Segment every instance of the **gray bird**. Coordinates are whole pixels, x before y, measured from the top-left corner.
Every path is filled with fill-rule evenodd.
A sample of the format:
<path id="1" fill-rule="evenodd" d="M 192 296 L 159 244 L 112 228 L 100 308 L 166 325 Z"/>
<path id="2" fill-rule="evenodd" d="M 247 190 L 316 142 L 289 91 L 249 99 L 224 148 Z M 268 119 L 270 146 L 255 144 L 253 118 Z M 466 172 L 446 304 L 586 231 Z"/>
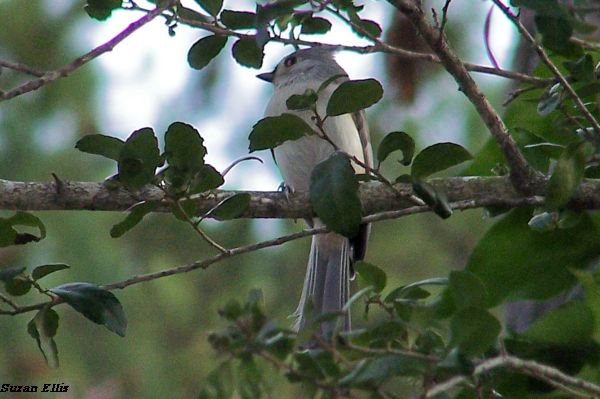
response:
<path id="1" fill-rule="evenodd" d="M 335 233 L 331 233 L 313 236 L 304 285 L 299 305 L 294 314 L 297 318 L 294 328 L 301 331 L 309 321 L 304 313 L 308 300 L 312 302 L 315 317 L 324 313 L 341 312 L 348 300 L 350 280 L 353 276 L 352 263 L 364 258 L 370 229 L 370 225 L 362 225 L 357 236 L 350 239 Z M 323 82 L 333 77 L 339 76 L 318 93 L 317 111 L 322 118 L 326 115 L 325 111 L 329 99 L 334 90 L 342 83 L 348 80 L 348 76 L 344 70 L 334 59 L 332 49 L 323 47 L 315 47 L 296 51 L 283 59 L 272 72 L 257 75 L 260 79 L 270 82 L 274 85 L 274 92 L 265 112 L 265 116 L 277 116 L 283 113 L 292 113 L 302 118 L 317 131 L 312 110 L 289 111 L 285 101 L 294 94 L 303 94 L 307 89 L 318 90 Z M 310 187 L 311 174 L 315 166 L 332 155 L 335 150 L 331 144 L 316 135 L 310 135 L 294 141 L 287 141 L 274 149 L 274 158 L 283 176 L 285 184 L 290 191 L 308 192 Z M 324 123 L 324 131 L 340 150 L 356 157 L 370 168 L 373 164 L 372 151 L 364 111 L 327 118 Z M 324 336 L 330 335 L 335 327 L 336 321 L 324 321 L 317 332 Z M 350 328 L 350 313 L 345 309 L 343 328 L 347 332 Z M 324 225 L 319 219 L 307 220 L 310 226 L 318 227 Z M 364 173 L 365 169 L 353 163 L 356 173 Z"/>

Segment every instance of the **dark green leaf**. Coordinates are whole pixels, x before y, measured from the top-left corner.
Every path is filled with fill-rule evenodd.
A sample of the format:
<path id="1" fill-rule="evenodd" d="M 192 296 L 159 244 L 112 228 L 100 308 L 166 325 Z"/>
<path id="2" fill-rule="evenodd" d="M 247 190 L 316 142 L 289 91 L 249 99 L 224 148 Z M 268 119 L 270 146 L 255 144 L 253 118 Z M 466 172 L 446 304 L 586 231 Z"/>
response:
<path id="1" fill-rule="evenodd" d="M 121 7 L 122 0 L 87 0 L 87 3 L 84 8 L 87 14 L 91 17 L 98 20 L 104 20 L 111 16 L 113 10 Z"/>
<path id="2" fill-rule="evenodd" d="M 361 219 L 361 205 L 358 195 L 358 182 L 353 168 L 347 155 L 342 152 L 336 152 L 326 160 L 316 165 L 311 173 L 310 196 L 314 211 L 328 227 L 334 231 L 348 237 L 353 237 L 357 234 Z"/>
<path id="3" fill-rule="evenodd" d="M 264 55 L 263 46 L 258 44 L 256 39 L 253 37 L 243 37 L 236 41 L 232 48 L 232 54 L 234 58 L 240 65 L 252 68 L 258 69 L 262 67 Z"/>
<path id="4" fill-rule="evenodd" d="M 574 62 L 570 61 L 565 62 L 565 67 L 570 71 L 571 75 L 576 81 L 583 82 L 593 82 L 597 80 L 594 70 L 594 62 L 592 57 L 590 54 L 586 54 Z"/>
<path id="5" fill-rule="evenodd" d="M 365 282 L 367 286 L 369 285 L 373 286 L 375 292 L 379 293 L 386 287 L 387 277 L 385 272 L 377 266 L 363 261 L 359 261 L 354 264 L 354 270 L 358 273 L 360 278 Z"/>
<path id="6" fill-rule="evenodd" d="M 251 197 L 246 193 L 239 193 L 223 200 L 207 213 L 205 217 L 213 217 L 219 220 L 227 220 L 236 218 L 243 214 L 248 209 Z"/>
<path id="7" fill-rule="evenodd" d="M 215 17 L 218 15 L 222 8 L 223 4 L 223 0 L 195 0 L 198 5 L 212 16 Z"/>
<path id="8" fill-rule="evenodd" d="M 302 22 L 301 33 L 304 34 L 323 34 L 329 31 L 332 26 L 331 22 L 324 18 L 316 17 L 304 18 Z"/>
<path id="9" fill-rule="evenodd" d="M 415 158 L 412 165 L 411 174 L 414 178 L 420 179 L 425 178 L 433 174 L 472 159 L 471 154 L 464 148 L 457 144 L 446 142 L 444 143 L 438 143 L 430 146 L 421 151 Z"/>
<path id="10" fill-rule="evenodd" d="M 374 79 L 366 79 L 364 80 L 352 80 L 346 81 L 339 85 L 332 94 L 327 105 L 326 116 L 335 116 L 349 113 L 353 113 L 363 109 L 367 108 L 376 103 L 383 97 L 383 89 L 380 83 Z"/>
<path id="11" fill-rule="evenodd" d="M 26 267 L 14 266 L 12 267 L 1 267 L 0 270 L 0 281 L 7 282 L 11 280 L 15 277 L 19 275 L 26 270 Z"/>
<path id="12" fill-rule="evenodd" d="M 13 226 L 25 226 L 37 228 L 39 231 L 39 236 L 36 241 L 43 240 L 46 236 L 46 229 L 42 221 L 36 216 L 28 212 L 18 211 L 16 214 L 6 220 Z"/>
<path id="13" fill-rule="evenodd" d="M 27 330 L 30 336 L 36 340 L 38 347 L 45 359 L 48 366 L 55 369 L 59 366 L 57 345 L 53 338 L 56 334 L 59 323 L 59 316 L 54 310 L 48 307 L 45 307 L 41 309 L 27 325 Z"/>
<path id="14" fill-rule="evenodd" d="M 121 305 L 115 295 L 108 291 L 90 283 L 77 282 L 62 285 L 49 290 L 61 298 L 77 311 L 87 318 L 95 323 L 103 325 L 112 332 L 124 337 L 127 325 L 127 321 Z"/>
<path id="15" fill-rule="evenodd" d="M 360 28 L 366 32 L 367 36 L 373 38 L 377 38 L 381 36 L 382 30 L 380 26 L 377 22 L 371 20 L 365 19 L 357 19 L 355 22 Z M 366 36 L 358 29 L 353 29 L 361 36 Z"/>
<path id="16" fill-rule="evenodd" d="M 456 307 L 460 310 L 469 307 L 486 308 L 487 304 L 487 295 L 485 286 L 477 276 L 467 271 L 451 271 L 449 278 L 449 289 Z"/>
<path id="17" fill-rule="evenodd" d="M 485 351 L 495 344 L 498 336 L 501 330 L 501 326 L 497 319 L 484 309 L 471 307 L 463 309 L 453 316 L 450 327 L 451 333 L 451 337 L 450 346 L 456 346 L 463 352 L 472 355 L 478 355 Z"/>
<path id="18" fill-rule="evenodd" d="M 220 53 L 227 41 L 228 36 L 211 35 L 202 38 L 195 42 L 189 50 L 187 56 L 187 60 L 190 67 L 198 70 L 203 68 L 209 64 L 211 60 L 215 58 Z"/>
<path id="19" fill-rule="evenodd" d="M 477 245 L 470 257 L 466 269 L 479 277 L 486 287 L 488 295 L 488 306 L 495 306 L 505 299 L 515 300 L 520 299 L 541 299 L 550 297 L 574 284 L 575 280 L 568 268 L 580 269 L 588 266 L 588 262 L 600 254 L 600 232 L 589 216 L 584 214 L 579 224 L 569 230 L 559 229 L 545 233 L 533 231 L 527 224 L 531 217 L 531 210 L 519 209 L 512 211 L 494 225 Z"/>
<path id="20" fill-rule="evenodd" d="M 189 194 L 199 193 L 218 188 L 224 183 L 224 179 L 222 175 L 212 166 L 206 163 L 202 168 L 196 175 L 193 179 L 189 190 Z"/>
<path id="21" fill-rule="evenodd" d="M 267 351 L 268 351 L 276 357 L 281 360 L 285 360 L 289 354 L 291 354 L 294 348 L 294 340 L 285 334 L 281 333 L 281 332 L 265 340 L 264 344 Z"/>
<path id="22" fill-rule="evenodd" d="M 165 154 L 166 160 L 169 166 L 180 171 L 190 172 L 194 174 L 200 171 L 204 165 L 204 158 L 206 154 L 206 149 L 203 144 L 203 139 L 195 128 L 188 124 L 180 122 L 175 122 L 170 125 L 165 135 Z"/>
<path id="23" fill-rule="evenodd" d="M 223 24 L 230 29 L 236 30 L 237 29 L 250 29 L 255 28 L 256 24 L 256 14 L 250 12 L 240 11 L 226 10 L 228 9 L 222 11 L 220 17 Z"/>
<path id="24" fill-rule="evenodd" d="M 31 281 L 23 277 L 18 276 L 5 282 L 5 286 L 6 292 L 13 296 L 19 296 L 27 294 L 31 290 L 32 285 Z"/>
<path id="25" fill-rule="evenodd" d="M 407 133 L 401 132 L 391 132 L 384 137 L 377 150 L 377 159 L 380 164 L 393 152 L 400 150 L 403 154 L 402 164 L 406 166 L 410 165 L 415 149 L 415 141 Z"/>
<path id="26" fill-rule="evenodd" d="M 311 89 L 307 89 L 303 94 L 295 94 L 289 97 L 286 101 L 286 105 L 289 110 L 305 110 L 309 109 L 314 106 L 318 99 L 318 95 L 315 91 Z"/>
<path id="27" fill-rule="evenodd" d="M 156 169 L 159 165 L 161 161 L 158 145 L 158 141 L 151 128 L 143 128 L 133 132 L 124 144 L 119 156 L 118 168 L 119 178 L 122 184 L 126 187 L 133 190 L 137 190 L 146 184 L 151 183 L 154 178 Z"/>
<path id="28" fill-rule="evenodd" d="M 111 237 L 116 238 L 121 236 L 134 227 L 148 214 L 152 212 L 160 205 L 160 201 L 144 201 L 134 205 L 130 210 L 126 217 L 120 222 L 112 226 L 110 233 Z"/>
<path id="29" fill-rule="evenodd" d="M 521 336 L 529 340 L 560 345 L 573 346 L 584 344 L 591 340 L 594 330 L 594 316 L 592 311 L 588 306 L 581 302 L 570 302 L 546 314 L 534 322 Z"/>
<path id="30" fill-rule="evenodd" d="M 389 379 L 398 376 L 414 376 L 424 371 L 425 367 L 421 362 L 415 360 L 401 355 L 384 355 L 379 357 L 366 359 L 358 363 L 356 367 L 347 375 L 338 382 L 342 385 L 365 386 L 379 386 Z"/>
<path id="31" fill-rule="evenodd" d="M 428 183 L 417 179 L 412 181 L 412 186 L 414 193 L 428 205 L 429 205 L 436 214 L 442 218 L 445 219 L 452 215 L 452 209 L 444 192 Z"/>
<path id="32" fill-rule="evenodd" d="M 56 263 L 54 264 L 48 264 L 39 266 L 33 269 L 31 276 L 34 280 L 38 280 L 48 275 L 57 271 L 68 269 L 69 267 L 68 265 L 61 263 Z"/>
<path id="33" fill-rule="evenodd" d="M 564 206 L 572 197 L 575 193 L 584 175 L 585 161 L 585 143 L 571 144 L 567 147 L 559 159 L 547 186 L 546 193 L 545 206 L 550 209 L 555 209 Z"/>
<path id="34" fill-rule="evenodd" d="M 87 135 L 82 138 L 76 143 L 75 148 L 83 152 L 102 156 L 113 160 L 118 161 L 120 152 L 124 144 L 122 140 L 114 137 L 97 134 Z"/>
<path id="35" fill-rule="evenodd" d="M 206 384 L 199 395 L 198 399 L 229 399 L 233 395 L 235 386 L 233 373 L 231 369 L 231 362 L 226 361 L 208 375 Z"/>
<path id="36" fill-rule="evenodd" d="M 13 227 L 11 223 L 6 219 L 0 218 L 0 247 L 5 247 L 13 245 L 16 245 L 17 237 L 18 237 L 18 233 Z"/>
<path id="37" fill-rule="evenodd" d="M 178 16 L 182 19 L 192 20 L 193 21 L 206 22 L 210 22 L 212 21 L 209 17 L 194 10 L 183 6 L 179 3 L 176 10 Z"/>
<path id="38" fill-rule="evenodd" d="M 537 27 L 542 36 L 542 42 L 543 46 L 559 54 L 569 57 L 575 57 L 582 54 L 582 48 L 573 43 L 569 40 L 573 32 L 573 28 L 568 19 L 564 16 L 552 16 L 536 15 L 535 18 L 536 27 Z"/>
<path id="39" fill-rule="evenodd" d="M 427 297 L 420 292 L 426 292 L 428 297 L 428 292 L 420 288 L 421 286 L 436 285 L 448 285 L 448 278 L 431 278 L 412 283 L 401 287 L 396 288 L 389 293 L 385 298 L 384 301 L 389 303 L 394 301 L 399 298 L 412 298 L 417 299 Z"/>
<path id="40" fill-rule="evenodd" d="M 249 148 L 250 152 L 261 150 L 274 148 L 289 140 L 296 140 L 308 135 L 314 134 L 313 129 L 302 119 L 296 115 L 284 113 L 283 115 L 272 117 L 266 117 L 257 122 L 253 127 L 252 131 L 249 136 L 250 143 Z"/>

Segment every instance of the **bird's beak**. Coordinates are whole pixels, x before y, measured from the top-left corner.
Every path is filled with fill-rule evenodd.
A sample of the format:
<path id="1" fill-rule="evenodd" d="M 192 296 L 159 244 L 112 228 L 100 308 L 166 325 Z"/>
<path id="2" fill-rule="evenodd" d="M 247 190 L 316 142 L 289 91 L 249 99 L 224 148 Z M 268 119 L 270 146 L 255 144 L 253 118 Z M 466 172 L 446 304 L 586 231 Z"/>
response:
<path id="1" fill-rule="evenodd" d="M 273 82 L 275 71 L 270 72 L 264 73 L 263 73 L 256 75 L 256 77 L 264 81 L 271 83 Z"/>

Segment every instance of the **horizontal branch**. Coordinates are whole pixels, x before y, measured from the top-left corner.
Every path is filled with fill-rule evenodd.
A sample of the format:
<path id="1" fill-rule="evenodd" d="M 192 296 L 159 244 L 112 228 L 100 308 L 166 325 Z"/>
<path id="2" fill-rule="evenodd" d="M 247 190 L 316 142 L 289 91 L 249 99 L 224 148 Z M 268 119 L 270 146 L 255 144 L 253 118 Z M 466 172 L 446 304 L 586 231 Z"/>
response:
<path id="1" fill-rule="evenodd" d="M 135 204 L 142 201 L 162 201 L 156 212 L 171 212 L 170 201 L 166 199 L 164 192 L 153 186 L 147 186 L 137 192 L 133 193 L 123 188 L 109 189 L 103 183 L 62 181 L 44 182 L 17 182 L 0 179 L 0 209 L 28 211 L 58 210 L 125 211 Z M 312 217 L 313 213 L 308 194 L 304 193 L 287 194 L 280 192 L 214 190 L 194 197 L 197 202 L 198 215 L 204 214 L 224 199 L 241 192 L 248 193 L 251 198 L 249 207 L 239 218 L 285 218 L 296 219 Z M 453 177 L 447 178 L 430 179 L 430 184 L 445 192 L 450 202 L 473 200 L 486 202 L 487 206 L 509 206 L 524 197 L 515 190 L 506 177 Z M 395 190 L 378 183 L 362 183 L 359 191 L 364 215 L 404 209 L 414 205 L 409 197 L 414 194 L 410 184 L 402 183 L 395 184 Z M 570 206 L 582 209 L 600 209 L 600 182 L 596 180 L 584 180 Z M 541 185 L 530 195 L 535 196 L 544 196 L 545 185 Z"/>

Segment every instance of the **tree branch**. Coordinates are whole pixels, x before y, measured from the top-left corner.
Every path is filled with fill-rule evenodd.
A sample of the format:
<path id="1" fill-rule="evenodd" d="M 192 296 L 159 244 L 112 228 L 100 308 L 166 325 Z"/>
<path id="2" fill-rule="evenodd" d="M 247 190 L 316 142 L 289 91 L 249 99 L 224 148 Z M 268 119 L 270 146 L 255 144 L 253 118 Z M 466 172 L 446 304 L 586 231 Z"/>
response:
<path id="1" fill-rule="evenodd" d="M 205 269 L 218 262 L 228 258 L 270 247 L 278 246 L 291 241 L 318 234 L 323 234 L 331 231 L 325 227 L 306 229 L 298 232 L 259 242 L 226 250 L 208 258 L 188 264 L 145 274 L 137 275 L 124 280 L 100 286 L 106 290 L 123 289 L 129 286 L 166 277 L 189 272 L 199 269 Z M 377 213 L 362 218 L 362 223 L 372 223 L 385 220 L 395 219 L 406 216 L 430 211 L 430 206 L 425 205 L 421 206 L 411 206 L 403 209 Z M 458 201 L 448 204 L 454 210 L 463 210 L 497 205 L 496 199 L 492 198 L 487 199 Z M 24 306 L 19 306 L 12 310 L 0 310 L 0 315 L 15 315 L 41 309 L 47 305 L 54 306 L 64 301 L 58 297 L 51 301 Z M 510 207 L 538 206 L 543 203 L 543 199 L 536 197 L 525 197 L 523 198 L 515 198 L 507 201 L 503 204 Z"/>
<path id="2" fill-rule="evenodd" d="M 388 0 L 408 17 L 427 43 L 438 56 L 446 69 L 454 78 L 463 92 L 471 102 L 497 142 L 509 165 L 512 182 L 518 190 L 526 194 L 531 194 L 539 184 L 540 176 L 534 169 L 530 167 L 511 136 L 506 126 L 487 98 L 480 90 L 457 55 L 452 51 L 445 36 L 427 22 L 424 12 L 415 0 Z"/>
<path id="3" fill-rule="evenodd" d="M 517 28 L 522 37 L 533 47 L 544 64 L 548 67 L 551 72 L 557 79 L 574 102 L 576 106 L 581 112 L 593 128 L 598 138 L 600 138 L 600 125 L 585 105 L 582 100 L 570 84 L 567 79 L 550 59 L 546 53 L 516 16 L 512 13 L 510 9 L 499 0 L 493 0 L 494 3 Z"/>
<path id="4" fill-rule="evenodd" d="M 504 355 L 486 360 L 476 366 L 471 376 L 457 376 L 430 388 L 423 397 L 428 398 L 432 398 L 444 393 L 466 382 L 471 378 L 487 373 L 495 369 L 502 368 L 507 368 L 515 370 L 555 385 L 567 392 L 572 394 L 574 390 L 596 396 L 600 395 L 600 386 L 584 380 L 570 376 L 555 368 L 538 363 L 534 361 L 521 359 L 510 355 Z"/>
<path id="5" fill-rule="evenodd" d="M 0 67 L 4 67 L 10 69 L 37 77 L 43 77 L 46 73 L 45 71 L 41 71 L 30 67 L 24 64 L 4 60 L 0 60 Z"/>
<path id="6" fill-rule="evenodd" d="M 12 90 L 5 92 L 0 92 L 0 102 L 36 90 L 49 83 L 60 78 L 67 76 L 90 61 L 105 53 L 113 50 L 117 45 L 134 32 L 151 21 L 162 13 L 166 9 L 175 4 L 177 0 L 171 0 L 160 6 L 150 11 L 141 18 L 131 24 L 124 30 L 107 42 L 95 48 L 89 52 L 77 58 L 70 63 L 57 70 L 44 73 L 37 79 L 31 80 Z"/>

